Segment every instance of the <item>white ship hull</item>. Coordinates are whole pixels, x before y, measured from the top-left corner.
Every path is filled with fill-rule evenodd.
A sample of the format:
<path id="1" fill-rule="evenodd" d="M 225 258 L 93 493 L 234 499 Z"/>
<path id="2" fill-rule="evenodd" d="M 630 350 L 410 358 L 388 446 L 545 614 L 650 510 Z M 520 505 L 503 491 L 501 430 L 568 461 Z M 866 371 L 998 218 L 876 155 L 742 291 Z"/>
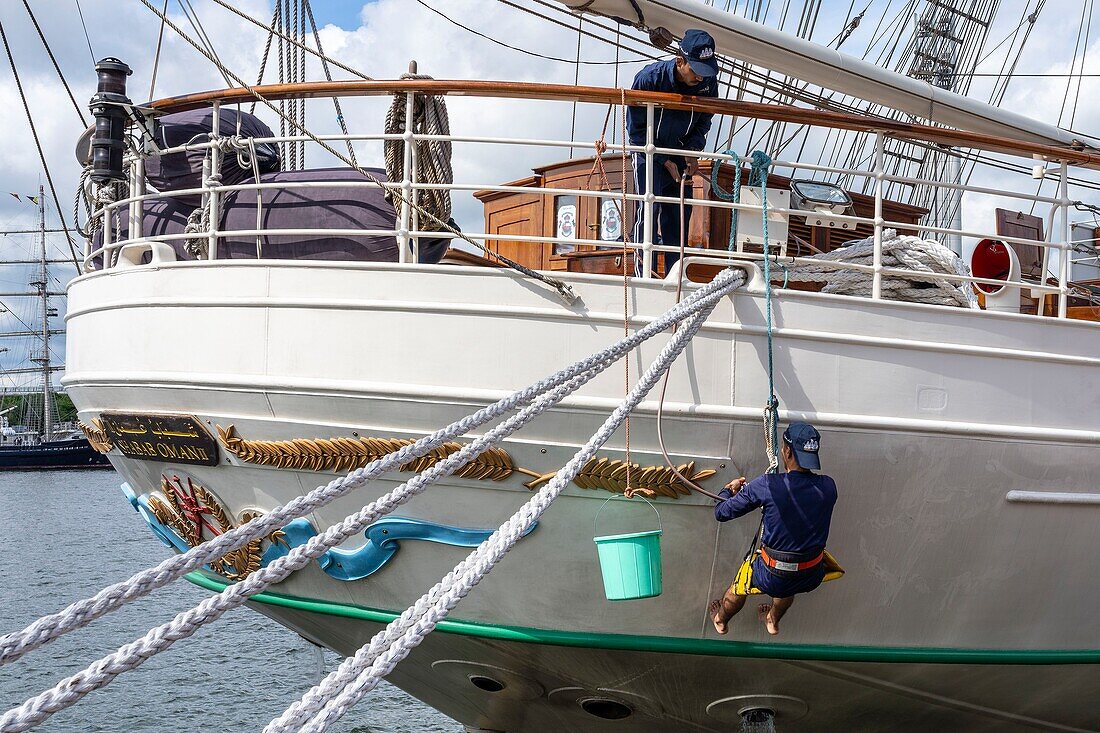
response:
<path id="1" fill-rule="evenodd" d="M 571 486 L 508 556 L 394 674 L 393 682 L 471 727 L 513 732 L 556 730 L 728 730 L 746 696 L 769 695 L 781 730 L 928 730 L 1100 730 L 1100 644 L 1093 609 L 1100 597 L 1091 576 L 1100 554 L 1093 540 L 1097 490 L 1100 341 L 1094 324 L 786 291 L 777 294 L 775 363 L 782 418 L 811 420 L 823 431 L 822 462 L 841 490 L 829 544 L 848 575 L 797 601 L 777 639 L 767 637 L 750 606 L 721 638 L 712 631 L 704 607 L 727 586 L 758 524 L 752 517 L 719 526 L 706 499 L 695 495 L 657 500 L 663 524 L 664 592 L 659 597 L 617 605 L 604 600 L 593 541 L 593 515 L 610 492 Z M 214 433 L 231 425 L 245 442 L 342 437 L 417 438 L 622 337 L 623 283 L 612 276 L 565 275 L 581 297 L 575 307 L 514 274 L 478 268 L 216 260 L 84 275 L 70 285 L 67 387 L 86 424 L 107 411 L 194 415 Z M 718 472 L 703 484 L 714 491 L 731 478 L 765 469 L 760 415 L 768 392 L 762 295 L 743 289 L 719 306 L 673 369 L 665 409 L 665 440 L 675 460 Z M 468 548 L 405 540 L 390 561 L 363 580 L 337 580 L 314 563 L 275 588 L 256 607 L 302 634 L 347 655 L 466 556 Z M 518 470 L 499 480 L 451 477 L 398 510 L 401 516 L 464 528 L 494 529 L 531 495 L 524 483 L 562 466 L 624 395 L 624 373 L 618 364 L 503 445 Z M 214 493 L 234 517 L 244 510 L 266 511 L 332 479 L 334 471 L 293 470 L 244 459 L 222 443 L 218 465 L 204 466 L 124 457 L 115 446 L 109 458 L 142 501 L 159 491 L 163 478 L 188 477 Z M 413 475 L 395 472 L 305 518 L 321 531 Z M 655 436 L 655 394 L 636 411 L 630 429 L 631 460 L 643 466 L 663 465 Z M 674 283 L 633 282 L 627 295 L 635 329 L 674 303 Z M 628 719 L 605 722 L 579 705 L 592 696 L 617 700 L 634 711 Z M 610 530 L 654 521 L 642 505 L 605 512 Z M 633 377 L 650 362 L 667 337 L 658 337 L 630 356 Z M 479 664 L 506 687 L 495 694 L 471 685 Z M 624 460 L 626 435 L 621 430 L 599 455 Z"/>

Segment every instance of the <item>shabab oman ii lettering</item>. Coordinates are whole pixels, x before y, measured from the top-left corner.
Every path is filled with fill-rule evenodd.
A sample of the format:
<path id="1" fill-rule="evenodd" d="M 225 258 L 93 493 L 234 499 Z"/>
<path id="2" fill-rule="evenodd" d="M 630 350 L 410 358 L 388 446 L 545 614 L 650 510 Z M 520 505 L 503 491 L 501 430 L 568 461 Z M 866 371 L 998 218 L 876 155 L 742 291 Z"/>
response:
<path id="1" fill-rule="evenodd" d="M 125 456 L 137 459 L 213 466 L 217 464 L 218 458 L 217 444 L 199 420 L 193 416 L 183 415 L 117 413 L 103 413 L 99 418 L 110 441 Z"/>

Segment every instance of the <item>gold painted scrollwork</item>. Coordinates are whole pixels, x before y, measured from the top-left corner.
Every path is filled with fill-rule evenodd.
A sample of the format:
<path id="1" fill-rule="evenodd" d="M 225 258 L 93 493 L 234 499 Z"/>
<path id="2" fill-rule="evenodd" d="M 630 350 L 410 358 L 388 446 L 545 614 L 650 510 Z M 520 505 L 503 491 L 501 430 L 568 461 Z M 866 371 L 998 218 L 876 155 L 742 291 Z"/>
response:
<path id="1" fill-rule="evenodd" d="M 318 439 L 297 439 L 278 441 L 246 440 L 239 435 L 233 425 L 224 428 L 219 425 L 217 429 L 222 444 L 228 452 L 245 462 L 297 470 L 347 472 L 366 465 L 415 442 L 411 439 L 367 437 Z M 501 481 L 518 472 L 535 478 L 539 474 L 516 466 L 508 452 L 493 446 L 454 472 L 454 475 L 468 479 Z M 399 470 L 419 473 L 464 448 L 461 443 L 447 442 L 421 457 L 403 464 Z"/>
<path id="2" fill-rule="evenodd" d="M 592 457 L 574 479 L 574 483 L 582 489 L 603 490 L 614 493 L 623 493 L 627 487 L 627 463 L 622 460 Z M 680 496 L 690 494 L 690 489 L 684 485 L 669 466 L 650 466 L 642 467 L 637 464 L 630 464 L 630 477 L 633 488 L 650 491 L 658 495 L 676 499 Z M 676 466 L 680 474 L 695 482 L 707 479 L 717 472 L 713 469 L 695 470 L 695 461 Z M 525 484 L 530 490 L 554 477 L 556 471 L 540 475 Z"/>
<path id="3" fill-rule="evenodd" d="M 246 440 L 240 436 L 233 425 L 224 428 L 217 426 L 220 441 L 227 451 L 244 462 L 295 470 L 347 472 L 368 464 L 413 443 L 412 439 L 366 437 L 318 439 L 298 439 L 274 441 Z M 505 450 L 494 446 L 456 471 L 455 475 L 469 479 L 501 481 L 517 473 L 530 477 L 525 486 L 532 490 L 553 478 L 556 472 L 540 473 L 517 466 Z M 595 457 L 588 461 L 574 480 L 575 485 L 585 489 L 622 493 L 626 490 L 627 463 L 621 460 Z M 631 464 L 630 470 L 632 486 L 673 500 L 691 492 L 671 467 L 664 465 L 643 466 Z M 400 471 L 422 472 L 464 447 L 458 442 L 447 442 L 422 457 L 403 464 Z M 696 470 L 695 461 L 677 465 L 676 470 L 693 482 L 706 480 L 718 472 L 713 469 Z"/>
<path id="4" fill-rule="evenodd" d="M 100 453 L 107 454 L 113 449 L 113 445 L 102 422 L 99 418 L 93 418 L 90 426 L 83 423 L 79 423 L 80 427 L 93 449 Z"/>
<path id="5" fill-rule="evenodd" d="M 211 492 L 188 478 L 185 484 L 177 475 L 171 478 L 163 475 L 161 488 L 167 501 L 155 496 L 149 497 L 148 504 L 150 510 L 161 524 L 170 528 L 191 547 L 244 524 L 263 515 L 259 511 L 250 510 L 241 513 L 239 524 L 234 523 L 223 505 Z M 264 541 L 286 545 L 286 540 L 282 530 L 276 530 L 266 537 L 254 540 L 209 564 L 211 569 L 232 581 L 241 580 L 260 568 Z"/>

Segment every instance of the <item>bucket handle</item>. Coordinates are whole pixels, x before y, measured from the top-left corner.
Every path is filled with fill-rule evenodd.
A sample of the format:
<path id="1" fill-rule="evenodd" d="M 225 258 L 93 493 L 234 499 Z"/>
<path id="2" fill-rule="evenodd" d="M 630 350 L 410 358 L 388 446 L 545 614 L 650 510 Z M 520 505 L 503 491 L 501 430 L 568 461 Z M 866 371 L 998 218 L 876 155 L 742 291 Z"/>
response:
<path id="1" fill-rule="evenodd" d="M 607 504 L 616 499 L 629 499 L 625 495 L 619 494 L 615 494 L 606 500 L 601 506 L 594 517 L 593 526 L 593 533 L 594 537 L 599 536 L 596 529 L 599 515 L 607 505 Z M 658 523 L 658 531 L 663 533 L 663 528 L 660 515 L 655 505 L 639 493 L 638 498 L 640 498 L 653 509 L 657 517 Z"/>

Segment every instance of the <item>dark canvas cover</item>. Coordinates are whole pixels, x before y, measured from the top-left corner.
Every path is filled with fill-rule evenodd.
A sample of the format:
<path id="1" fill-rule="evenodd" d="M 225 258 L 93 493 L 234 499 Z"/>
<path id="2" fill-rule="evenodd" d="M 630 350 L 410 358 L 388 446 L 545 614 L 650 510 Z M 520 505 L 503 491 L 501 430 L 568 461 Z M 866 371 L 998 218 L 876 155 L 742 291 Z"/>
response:
<path id="1" fill-rule="evenodd" d="M 145 162 L 146 177 L 150 184 L 160 192 L 201 187 L 202 182 L 202 164 L 207 151 L 203 149 L 151 157 Z M 157 144 L 163 148 L 174 147 L 192 142 L 199 143 L 206 142 L 212 129 L 212 110 L 198 109 L 166 115 L 158 119 Z M 272 130 L 256 116 L 230 108 L 223 108 L 220 113 L 219 128 L 221 136 L 231 136 L 237 134 L 238 115 L 240 120 L 240 136 L 262 138 L 274 136 Z M 227 186 L 253 179 L 252 165 L 242 168 L 234 152 L 223 156 L 221 167 L 222 183 Z M 278 171 L 281 166 L 277 147 L 273 143 L 256 144 L 257 161 L 261 174 Z M 199 196 L 187 197 L 192 205 L 199 205 Z"/>
<path id="2" fill-rule="evenodd" d="M 143 235 L 148 238 L 154 238 L 158 236 L 183 233 L 190 214 L 197 207 L 173 198 L 150 200 L 143 202 Z M 111 241 L 115 242 L 129 239 L 129 221 L 128 210 L 124 208 L 112 225 Z M 184 250 L 183 240 L 171 241 L 179 259 L 192 259 Z M 98 249 L 102 243 L 102 230 L 97 230 L 92 237 L 93 248 Z M 101 258 L 97 257 L 92 264 L 92 269 L 100 269 L 102 265 Z M 142 260 L 148 263 L 149 259 L 148 253 Z"/>
<path id="3" fill-rule="evenodd" d="M 324 182 L 330 185 L 307 188 L 274 188 L 263 191 L 261 228 L 266 230 L 289 229 L 341 229 L 378 230 L 395 228 L 396 214 L 392 205 L 386 202 L 381 188 L 346 186 L 346 182 L 368 180 L 360 173 L 347 167 L 273 173 L 261 176 L 263 183 L 302 181 Z M 395 237 L 386 235 L 319 235 L 265 235 L 262 239 L 263 258 L 268 259 L 297 259 L 381 262 L 397 262 L 398 246 Z M 246 190 L 226 193 L 222 198 L 220 230 L 228 234 L 219 241 L 219 258 L 256 258 L 256 237 L 252 235 L 235 235 L 231 232 L 256 229 L 256 190 Z M 197 208 L 175 198 L 145 201 L 142 231 L 147 238 L 184 232 L 188 217 Z M 421 237 L 419 262 L 432 264 L 440 262 L 449 245 L 449 240 Z M 128 218 L 123 211 L 117 228 L 113 227 L 112 241 L 128 239 Z M 179 260 L 194 259 L 186 250 L 185 239 L 170 241 Z M 385 180 L 385 172 L 375 169 L 367 169 L 380 180 Z M 92 244 L 98 249 L 103 238 L 97 231 Z"/>
<path id="4" fill-rule="evenodd" d="M 355 229 L 372 230 L 394 229 L 397 215 L 393 206 L 386 201 L 380 187 L 349 187 L 343 182 L 364 182 L 368 180 L 360 173 L 348 167 L 279 172 L 261 176 L 262 182 L 324 181 L 332 184 L 320 187 L 271 189 L 263 191 L 262 221 L 264 230 L 291 229 Z M 264 258 L 395 262 L 398 258 L 398 245 L 395 237 L 387 235 L 352 236 L 319 234 L 307 237 L 268 235 L 262 241 Z M 243 231 L 256 229 L 256 190 L 227 193 L 223 207 L 223 229 L 227 231 Z M 251 235 L 229 236 L 221 241 L 219 258 L 254 258 L 256 254 L 256 237 Z M 442 258 L 449 244 L 449 240 L 420 238 L 420 262 L 435 264 Z M 382 182 L 386 180 L 385 172 L 378 169 L 366 169 Z"/>

